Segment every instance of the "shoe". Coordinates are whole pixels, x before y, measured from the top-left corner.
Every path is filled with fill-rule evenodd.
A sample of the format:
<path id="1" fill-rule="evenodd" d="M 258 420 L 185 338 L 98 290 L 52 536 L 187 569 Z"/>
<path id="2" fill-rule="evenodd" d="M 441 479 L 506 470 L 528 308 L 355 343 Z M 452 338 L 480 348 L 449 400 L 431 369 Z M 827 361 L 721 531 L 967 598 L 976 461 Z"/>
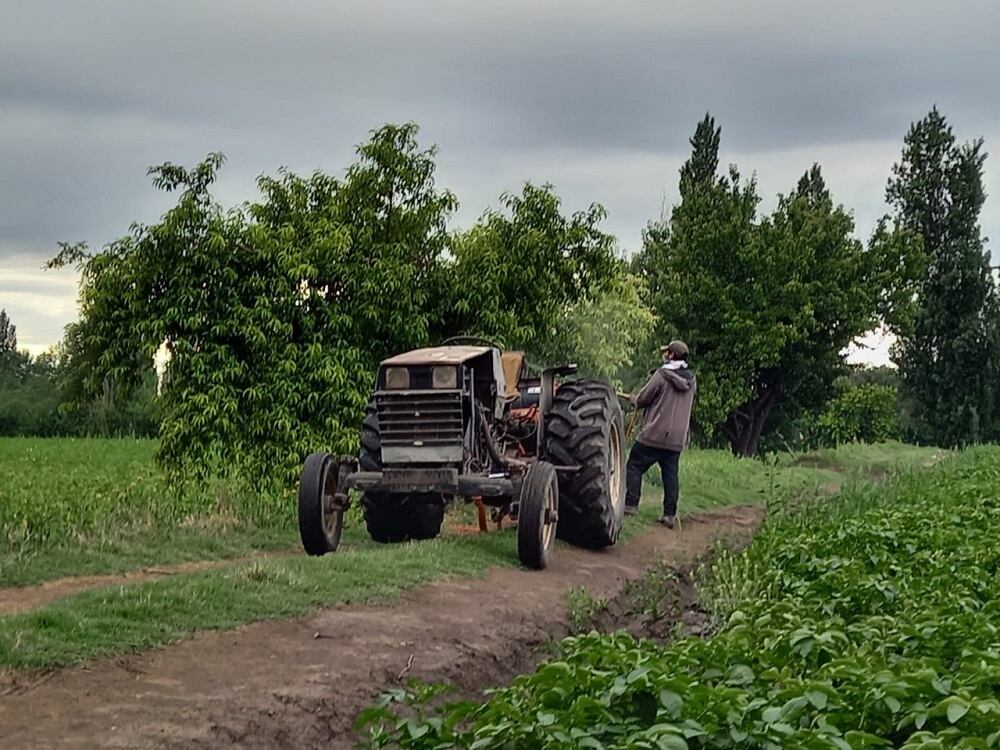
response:
<path id="1" fill-rule="evenodd" d="M 639 509 L 635 506 L 630 506 L 626 505 L 624 510 L 624 514 L 629 516 L 636 515 Z"/>
<path id="2" fill-rule="evenodd" d="M 665 515 L 659 519 L 659 523 L 666 527 L 671 529 L 675 528 L 675 516 Z"/>

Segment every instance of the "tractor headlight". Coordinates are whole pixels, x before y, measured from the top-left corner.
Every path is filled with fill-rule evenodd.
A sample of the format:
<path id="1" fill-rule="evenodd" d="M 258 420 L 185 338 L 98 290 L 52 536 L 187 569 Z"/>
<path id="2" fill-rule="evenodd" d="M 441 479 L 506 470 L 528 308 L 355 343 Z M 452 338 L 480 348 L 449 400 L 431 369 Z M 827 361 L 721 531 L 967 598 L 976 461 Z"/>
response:
<path id="1" fill-rule="evenodd" d="M 404 367 L 388 367 L 385 371 L 385 385 L 388 390 L 407 390 L 410 386 L 410 374 L 408 369 Z"/>
<path id="2" fill-rule="evenodd" d="M 436 389 L 457 389 L 458 385 L 458 369 L 454 367 L 437 366 L 432 369 L 432 386 Z"/>

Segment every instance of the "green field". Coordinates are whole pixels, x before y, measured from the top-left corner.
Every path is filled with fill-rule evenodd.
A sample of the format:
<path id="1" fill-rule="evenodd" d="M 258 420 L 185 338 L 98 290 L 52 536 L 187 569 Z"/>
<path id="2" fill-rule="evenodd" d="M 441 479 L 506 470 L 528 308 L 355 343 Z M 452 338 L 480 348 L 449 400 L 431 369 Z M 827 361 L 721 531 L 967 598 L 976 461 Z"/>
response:
<path id="1" fill-rule="evenodd" d="M 418 749 L 473 747 L 484 750 L 517 747 L 665 748 L 669 749 L 750 748 L 837 750 L 896 747 L 905 750 L 989 749 L 1000 747 L 1000 526 L 1000 447 L 973 448 L 929 471 L 909 473 L 880 486 L 857 486 L 826 502 L 800 504 L 790 511 L 771 514 L 746 551 L 719 558 L 702 584 L 700 595 L 718 622 L 718 632 L 710 638 L 684 637 L 664 645 L 635 639 L 623 632 L 566 638 L 556 659 L 492 694 L 484 706 L 461 704 L 397 721 L 390 710 L 374 709 L 374 745 Z"/>
<path id="2" fill-rule="evenodd" d="M 515 543 L 512 533 L 467 536 L 446 533 L 438 540 L 399 547 L 375 545 L 357 524 L 345 530 L 341 550 L 333 557 L 311 559 L 299 553 L 293 496 L 289 493 L 259 493 L 218 483 L 200 490 L 168 487 L 152 465 L 152 441 L 0 439 L 0 528 L 4 545 L 0 558 L 0 587 L 21 586 L 65 576 L 125 572 L 152 565 L 205 560 L 234 560 L 223 567 L 86 591 L 26 613 L 0 617 L 0 666 L 33 667 L 72 663 L 107 654 L 167 643 L 203 629 L 227 628 L 261 618 L 294 616 L 323 604 L 384 599 L 420 582 L 448 575 L 479 575 L 492 565 L 516 565 Z M 720 451 L 692 451 L 683 458 L 681 513 L 732 504 L 769 503 L 830 493 L 840 482 L 863 471 L 881 472 L 932 461 L 937 452 L 890 444 L 870 452 L 851 448 L 811 457 L 786 457 L 770 462 L 740 460 Z M 647 488 L 639 521 L 626 528 L 631 533 L 654 520 L 660 507 L 655 477 Z M 264 559 L 241 559 L 261 550 L 287 551 L 291 554 Z"/>

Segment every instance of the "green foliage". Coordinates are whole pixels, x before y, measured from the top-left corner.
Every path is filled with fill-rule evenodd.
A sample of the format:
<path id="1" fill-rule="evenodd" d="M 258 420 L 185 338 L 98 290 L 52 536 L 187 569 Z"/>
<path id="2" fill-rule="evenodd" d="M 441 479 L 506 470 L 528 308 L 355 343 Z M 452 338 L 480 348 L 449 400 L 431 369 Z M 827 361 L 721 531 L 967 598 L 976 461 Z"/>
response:
<path id="1" fill-rule="evenodd" d="M 934 471 L 909 475 L 880 489 L 857 488 L 833 503 L 805 504 L 793 512 L 770 517 L 745 554 L 721 558 L 706 591 L 724 625 L 713 638 L 690 638 L 665 646 L 639 641 L 623 633 L 566 638 L 556 659 L 490 694 L 485 705 L 428 710 L 416 700 L 417 716 L 399 721 L 387 710 L 369 713 L 375 746 L 409 748 L 679 748 L 767 748 L 848 750 L 859 747 L 928 748 L 996 748 L 1000 742 L 1000 702 L 997 697 L 1000 654 L 995 625 L 1000 597 L 995 538 L 1000 526 L 1000 504 L 993 498 L 1000 475 L 1000 448 L 973 450 Z"/>
<path id="2" fill-rule="evenodd" d="M 985 156 L 982 140 L 959 144 L 945 118 L 935 107 L 923 120 L 914 123 L 906 136 L 901 161 L 895 165 L 885 193 L 900 225 L 921 237 L 928 261 L 927 270 L 919 288 L 916 312 L 898 328 L 900 336 L 896 357 L 900 367 L 903 394 L 912 413 L 916 437 L 921 441 L 949 446 L 995 438 L 1000 432 L 998 384 L 1000 380 L 1000 305 L 978 221 L 985 198 L 983 171 Z"/>
<path id="3" fill-rule="evenodd" d="M 560 201 L 549 184 L 539 187 L 526 183 L 520 195 L 506 195 L 501 199 L 506 212 L 487 211 L 472 229 L 453 238 L 452 259 L 442 265 L 441 275 L 448 278 L 441 312 L 444 330 L 479 334 L 504 343 L 508 347 L 546 354 L 546 345 L 556 350 L 561 342 L 574 347 L 575 342 L 549 341 L 571 310 L 591 301 L 618 279 L 619 266 L 614 255 L 614 238 L 600 230 L 599 225 L 606 213 L 598 204 L 565 218 L 560 211 Z M 619 289 L 627 282 L 619 281 Z"/>
<path id="4" fill-rule="evenodd" d="M 306 179 L 287 172 L 259 179 L 263 200 L 234 210 L 223 210 L 208 192 L 223 159 L 215 154 L 191 170 L 168 163 L 151 170 L 156 187 L 180 193 L 177 204 L 155 226 L 139 226 L 100 253 L 82 258 L 82 305 L 77 392 L 92 398 L 107 384 L 130 390 L 162 345 L 169 355 L 161 404 L 163 419 L 158 458 L 173 473 L 206 477 L 212 474 L 292 478 L 303 455 L 315 449 L 347 452 L 355 447 L 358 426 L 377 362 L 388 353 L 427 341 L 434 261 L 446 242 L 445 225 L 456 200 L 433 186 L 434 151 L 418 149 L 415 125 L 381 127 L 358 151 L 358 160 L 340 181 L 317 172 Z M 61 263 L 80 257 L 80 248 L 64 252 Z"/>
<path id="5" fill-rule="evenodd" d="M 146 440 L 11 438 L 0 440 L 0 553 L 23 551 L 29 553 L 70 543 L 78 549 L 86 541 L 110 539 L 153 528 L 167 529 L 196 521 L 221 527 L 232 524 L 288 529 L 294 519 L 285 493 L 268 492 L 266 488 L 233 481 L 213 483 L 206 487 L 191 487 L 169 482 L 151 462 L 156 443 Z"/>
<path id="6" fill-rule="evenodd" d="M 92 255 L 84 246 L 65 246 L 53 265 L 80 262 L 82 274 L 82 319 L 67 331 L 65 392 L 73 405 L 134 392 L 157 352 L 165 349 L 168 359 L 159 409 L 162 416 L 158 459 L 173 475 L 295 479 L 302 456 L 312 451 L 349 452 L 356 448 L 358 427 L 380 359 L 460 333 L 484 334 L 533 351 L 573 354 L 592 340 L 605 346 L 584 365 L 609 372 L 626 361 L 630 337 L 618 337 L 624 328 L 641 328 L 649 313 L 626 308 L 602 293 L 611 288 L 635 302 L 639 295 L 618 273 L 612 238 L 597 227 L 605 214 L 599 205 L 565 218 L 552 188 L 526 185 L 520 196 L 504 196 L 505 212 L 487 212 L 471 230 L 452 238 L 445 227 L 457 204 L 454 195 L 435 186 L 435 149 L 420 149 L 415 124 L 382 126 L 357 151 L 357 160 L 340 180 L 318 172 L 304 178 L 287 171 L 258 179 L 261 200 L 228 211 L 216 203 L 210 190 L 224 159 L 216 153 L 190 170 L 170 163 L 149 170 L 156 188 L 180 194 L 176 204 L 155 225 L 134 227 L 131 233 Z M 613 316 L 614 332 L 597 328 L 594 305 Z M 569 308 L 576 313 L 574 325 L 561 330 Z"/>
<path id="7" fill-rule="evenodd" d="M 578 632 L 589 628 L 595 616 L 607 606 L 607 601 L 593 596 L 585 587 L 581 586 L 570 589 L 566 594 L 566 607 L 573 632 Z"/>
<path id="8" fill-rule="evenodd" d="M 660 321 L 659 336 L 664 340 L 678 335 L 688 343 L 701 383 L 695 419 L 700 432 L 709 436 L 719 430 L 739 455 L 755 454 L 770 414 L 777 407 L 801 411 L 818 408 L 825 402 L 835 378 L 846 370 L 841 352 L 853 338 L 874 326 L 882 316 L 901 316 L 905 270 L 912 268 L 913 243 L 883 227 L 867 249 L 853 237 L 854 225 L 849 211 L 834 203 L 817 165 L 806 172 L 791 195 L 781 196 L 774 214 L 757 221 L 758 198 L 754 180 L 744 182 L 734 166 L 725 177 L 716 175 L 720 130 L 707 115 L 692 138 L 693 154 L 681 173 L 681 201 L 668 220 L 648 227 L 643 254 L 636 266 L 649 278 L 652 306 Z"/>
<path id="9" fill-rule="evenodd" d="M 635 364 L 634 355 L 648 339 L 656 318 L 644 303 L 645 287 L 643 280 L 632 274 L 617 273 L 596 296 L 563 306 L 557 313 L 550 334 L 534 345 L 532 353 L 538 360 L 546 362 L 572 362 L 578 364 L 580 375 L 605 379 L 620 387 L 623 374 Z"/>
<path id="10" fill-rule="evenodd" d="M 63 347 L 57 347 L 36 357 L 16 349 L 15 329 L 4 312 L 0 310 L 0 338 L 6 337 L 6 344 L 0 343 L 0 436 L 80 436 L 84 435 L 119 436 L 148 436 L 156 433 L 156 417 L 152 401 L 155 388 L 154 373 L 150 370 L 143 386 L 130 399 L 116 399 L 111 389 L 106 389 L 99 399 L 82 403 L 78 409 L 68 410 L 63 406 L 66 395 L 64 384 L 70 376 L 70 362 Z M 1 350 L 7 345 L 11 347 L 5 351 Z"/>
<path id="11" fill-rule="evenodd" d="M 14 326 L 7 314 L 5 309 L 0 309 L 0 357 L 17 352 L 16 326 Z"/>
<path id="12" fill-rule="evenodd" d="M 897 390 L 893 387 L 874 385 L 863 385 L 843 389 L 839 395 L 829 402 L 821 414 L 816 418 L 814 430 L 816 443 L 821 446 L 834 446 L 851 442 L 879 443 L 898 438 L 900 433 L 900 415 Z"/>
<path id="13" fill-rule="evenodd" d="M 847 384 L 851 386 L 876 385 L 899 389 L 899 373 L 897 368 L 886 366 L 871 367 L 867 366 L 860 366 L 852 370 L 846 377 Z"/>

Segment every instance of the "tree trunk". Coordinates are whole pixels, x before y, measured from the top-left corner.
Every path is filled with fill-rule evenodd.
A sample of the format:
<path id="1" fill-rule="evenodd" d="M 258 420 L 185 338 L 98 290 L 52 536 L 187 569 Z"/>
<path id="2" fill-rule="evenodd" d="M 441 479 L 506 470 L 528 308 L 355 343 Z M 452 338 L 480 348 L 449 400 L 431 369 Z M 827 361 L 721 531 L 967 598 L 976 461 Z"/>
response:
<path id="1" fill-rule="evenodd" d="M 727 420 L 724 430 L 729 438 L 732 452 L 738 457 L 751 457 L 758 454 L 761 435 L 771 412 L 777 401 L 777 389 L 770 388 L 740 409 L 731 414 Z"/>

